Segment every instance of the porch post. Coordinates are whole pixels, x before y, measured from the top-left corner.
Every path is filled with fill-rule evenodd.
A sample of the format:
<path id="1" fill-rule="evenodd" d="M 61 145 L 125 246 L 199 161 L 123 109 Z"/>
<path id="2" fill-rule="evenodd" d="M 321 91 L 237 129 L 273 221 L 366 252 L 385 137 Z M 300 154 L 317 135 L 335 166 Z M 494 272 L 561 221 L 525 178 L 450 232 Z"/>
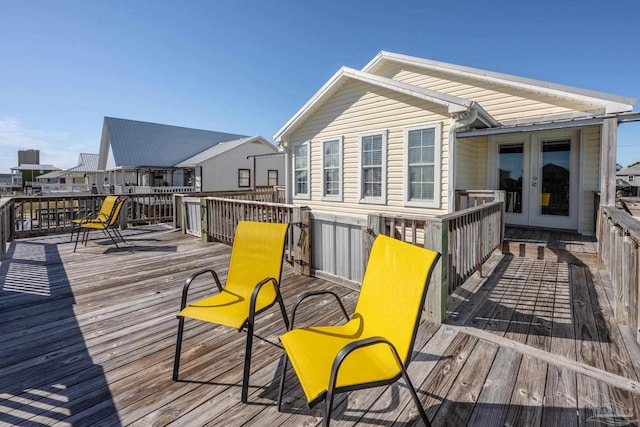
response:
<path id="1" fill-rule="evenodd" d="M 601 194 L 600 201 L 600 206 L 615 206 L 616 183 L 615 179 L 616 173 L 617 127 L 617 118 L 610 118 L 604 119 L 601 127 L 600 168 L 601 175 L 600 178 L 600 190 Z"/>

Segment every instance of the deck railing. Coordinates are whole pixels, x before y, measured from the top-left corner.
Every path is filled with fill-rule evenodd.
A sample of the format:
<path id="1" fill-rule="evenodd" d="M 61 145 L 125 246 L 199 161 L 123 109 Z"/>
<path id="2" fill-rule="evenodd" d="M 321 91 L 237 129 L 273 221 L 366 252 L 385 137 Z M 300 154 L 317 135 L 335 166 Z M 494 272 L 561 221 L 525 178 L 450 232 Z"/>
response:
<path id="1" fill-rule="evenodd" d="M 456 212 L 461 210 L 482 205 L 494 201 L 505 201 L 505 190 L 455 190 L 455 210 Z"/>
<path id="2" fill-rule="evenodd" d="M 612 303 L 615 318 L 618 322 L 629 326 L 635 339 L 640 343 L 640 267 L 639 251 L 640 239 L 640 221 L 622 210 L 615 207 L 603 206 L 600 213 L 600 225 L 598 229 L 598 249 L 600 268 L 608 272 L 612 283 L 614 299 Z"/>
<path id="3" fill-rule="evenodd" d="M 475 272 L 481 272 L 482 265 L 490 256 L 494 250 L 501 248 L 504 237 L 504 201 L 494 201 L 452 213 L 435 217 L 398 215 L 390 214 L 370 214 L 368 218 L 368 228 L 373 235 L 382 234 L 441 252 L 442 256 L 432 278 L 432 282 L 427 299 L 428 316 L 433 320 L 444 320 L 446 296 L 452 292 Z"/>
<path id="4" fill-rule="evenodd" d="M 13 224 L 13 199 L 9 198 L 2 198 L 0 201 L 0 260 L 6 259 L 7 243 L 13 239 L 13 233 L 14 229 Z"/>

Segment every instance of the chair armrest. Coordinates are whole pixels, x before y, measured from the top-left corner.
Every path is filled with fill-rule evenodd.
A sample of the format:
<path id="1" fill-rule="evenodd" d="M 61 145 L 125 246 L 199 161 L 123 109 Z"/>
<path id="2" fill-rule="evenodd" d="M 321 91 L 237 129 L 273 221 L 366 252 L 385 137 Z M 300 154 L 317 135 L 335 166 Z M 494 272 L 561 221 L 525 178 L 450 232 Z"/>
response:
<path id="1" fill-rule="evenodd" d="M 264 279 L 257 283 L 253 290 L 250 301 L 250 307 L 248 319 L 251 323 L 253 321 L 256 311 L 256 304 L 259 293 L 263 286 L 268 283 L 273 283 L 276 293 L 279 293 L 278 282 L 275 278 L 270 277 Z M 242 327 L 239 329 L 242 330 Z"/>
<path id="2" fill-rule="evenodd" d="M 182 292 L 181 306 L 180 310 L 184 309 L 187 304 L 187 294 L 190 286 L 194 279 L 204 274 L 209 273 L 211 274 L 217 286 L 219 292 L 222 292 L 223 288 L 217 274 L 214 270 L 210 269 L 206 269 L 195 273 L 187 279 Z"/>
<path id="3" fill-rule="evenodd" d="M 340 368 L 345 359 L 354 351 L 362 348 L 374 345 L 383 344 L 387 345 L 390 349 L 401 371 L 403 368 L 402 362 L 398 353 L 395 347 L 391 342 L 380 336 L 376 336 L 354 341 L 344 346 L 337 354 L 333 362 L 330 375 L 329 388 L 328 390 L 334 390 L 336 385 L 337 377 Z"/>
<path id="4" fill-rule="evenodd" d="M 292 330 L 294 326 L 295 315 L 299 304 L 309 297 L 327 294 L 331 295 L 335 298 L 339 305 L 347 321 L 349 320 L 349 316 L 338 295 L 332 291 L 324 290 L 313 290 L 305 293 L 299 296 L 293 307 L 291 318 L 291 322 L 290 326 L 287 330 Z"/>

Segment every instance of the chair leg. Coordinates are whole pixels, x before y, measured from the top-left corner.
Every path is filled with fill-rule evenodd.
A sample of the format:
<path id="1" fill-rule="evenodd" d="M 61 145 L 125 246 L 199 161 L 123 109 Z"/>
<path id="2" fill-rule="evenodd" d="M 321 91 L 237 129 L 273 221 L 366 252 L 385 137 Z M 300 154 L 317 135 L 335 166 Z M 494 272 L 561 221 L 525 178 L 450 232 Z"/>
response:
<path id="1" fill-rule="evenodd" d="M 179 367 L 180 362 L 181 346 L 183 337 L 184 323 L 184 317 L 179 317 L 179 321 L 177 338 L 175 354 L 174 360 L 173 375 L 172 377 L 173 381 L 178 381 Z"/>
<path id="2" fill-rule="evenodd" d="M 249 381 L 250 367 L 252 346 L 253 332 L 253 321 L 249 320 L 247 323 L 247 338 L 246 345 L 244 366 L 243 379 L 241 399 L 242 403 L 247 403 L 248 399 L 248 391 Z"/>
<path id="3" fill-rule="evenodd" d="M 76 239 L 74 248 L 74 252 L 76 252 L 78 242 L 80 234 L 81 229 L 79 227 L 76 235 Z"/>
<path id="4" fill-rule="evenodd" d="M 276 298 L 279 304 L 280 308 L 287 331 L 289 330 L 289 320 L 287 315 L 282 297 L 279 290 L 276 287 Z"/>
<path id="5" fill-rule="evenodd" d="M 288 368 L 288 358 L 285 352 L 284 356 L 282 372 L 279 388 L 277 403 L 277 407 L 279 412 L 282 412 L 282 399 L 285 381 L 287 368 Z"/>
<path id="6" fill-rule="evenodd" d="M 401 368 L 403 377 L 408 387 L 414 401 L 418 409 L 420 415 L 423 421 L 427 427 L 432 427 L 428 419 L 423 407 L 411 382 L 405 368 L 403 364 L 400 363 Z"/>
<path id="7" fill-rule="evenodd" d="M 330 423 L 332 409 L 333 403 L 333 397 L 334 391 L 332 387 L 331 386 L 327 392 L 325 399 L 325 414 L 323 422 L 323 426 L 325 427 L 329 427 Z"/>

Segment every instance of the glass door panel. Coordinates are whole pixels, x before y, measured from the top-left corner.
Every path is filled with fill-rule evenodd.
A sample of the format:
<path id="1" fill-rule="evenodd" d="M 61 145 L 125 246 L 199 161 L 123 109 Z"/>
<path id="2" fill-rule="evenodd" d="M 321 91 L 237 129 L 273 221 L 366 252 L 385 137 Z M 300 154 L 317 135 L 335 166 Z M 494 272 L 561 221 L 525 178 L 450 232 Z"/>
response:
<path id="1" fill-rule="evenodd" d="M 571 140 L 563 140 L 561 141 L 542 141 L 541 146 L 541 183 L 540 214 L 547 215 L 570 216 L 570 210 Z"/>
<path id="2" fill-rule="evenodd" d="M 507 213 L 522 213 L 524 160 L 524 143 L 518 143 L 516 144 L 503 144 L 499 145 L 499 189 L 505 191 L 505 209 Z"/>

